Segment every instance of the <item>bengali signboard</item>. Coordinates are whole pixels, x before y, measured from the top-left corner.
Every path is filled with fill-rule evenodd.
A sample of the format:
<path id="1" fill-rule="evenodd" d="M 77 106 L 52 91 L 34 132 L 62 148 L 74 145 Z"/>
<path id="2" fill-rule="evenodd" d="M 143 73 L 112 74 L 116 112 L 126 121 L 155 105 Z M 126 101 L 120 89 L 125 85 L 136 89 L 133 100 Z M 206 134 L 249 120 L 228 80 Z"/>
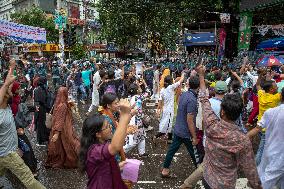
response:
<path id="1" fill-rule="evenodd" d="M 42 45 L 38 44 L 32 44 L 34 45 L 24 46 L 25 51 L 28 52 L 41 52 L 39 51 L 46 52 L 59 52 L 60 50 L 59 46 L 56 44 L 46 44 Z M 66 52 L 66 49 L 65 50 Z"/>

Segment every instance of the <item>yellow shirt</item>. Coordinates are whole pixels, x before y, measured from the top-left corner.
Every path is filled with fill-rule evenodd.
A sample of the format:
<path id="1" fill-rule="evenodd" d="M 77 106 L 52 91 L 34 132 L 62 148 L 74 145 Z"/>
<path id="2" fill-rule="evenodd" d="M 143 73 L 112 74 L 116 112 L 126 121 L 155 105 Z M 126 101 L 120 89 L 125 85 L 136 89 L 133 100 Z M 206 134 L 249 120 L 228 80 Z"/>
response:
<path id="1" fill-rule="evenodd" d="M 260 121 L 265 111 L 269 109 L 269 108 L 273 108 L 279 105 L 281 100 L 281 95 L 280 93 L 274 94 L 267 93 L 263 90 L 259 90 L 258 93 L 259 110 L 258 121 Z"/>

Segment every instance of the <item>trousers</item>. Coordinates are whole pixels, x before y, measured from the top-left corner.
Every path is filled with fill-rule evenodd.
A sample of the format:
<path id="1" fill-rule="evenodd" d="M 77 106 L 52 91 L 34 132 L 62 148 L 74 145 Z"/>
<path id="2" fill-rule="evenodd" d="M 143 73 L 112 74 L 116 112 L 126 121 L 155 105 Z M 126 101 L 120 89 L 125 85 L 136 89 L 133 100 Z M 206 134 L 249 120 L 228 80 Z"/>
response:
<path id="1" fill-rule="evenodd" d="M 175 154 L 179 149 L 181 145 L 181 144 L 185 144 L 186 147 L 191 158 L 192 159 L 195 166 L 196 168 L 199 163 L 200 165 L 200 159 L 198 151 L 196 147 L 192 145 L 192 142 L 190 138 L 182 138 L 174 134 L 173 140 L 171 145 L 169 147 L 164 163 L 164 168 L 169 168 L 171 164 L 171 162 Z"/>
<path id="2" fill-rule="evenodd" d="M 5 172 L 7 169 L 11 171 L 24 185 L 27 189 L 45 189 L 45 187 L 35 179 L 31 171 L 27 165 L 26 165 L 22 159 L 16 152 L 13 152 L 4 157 L 0 157 L 0 176 L 2 176 L 6 173 Z"/>

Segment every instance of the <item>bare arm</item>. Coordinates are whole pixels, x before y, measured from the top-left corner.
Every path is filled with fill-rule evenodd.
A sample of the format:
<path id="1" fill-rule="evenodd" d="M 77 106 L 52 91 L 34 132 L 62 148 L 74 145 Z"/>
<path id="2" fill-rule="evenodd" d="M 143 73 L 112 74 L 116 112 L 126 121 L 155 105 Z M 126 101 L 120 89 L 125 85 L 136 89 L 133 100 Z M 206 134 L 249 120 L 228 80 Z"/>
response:
<path id="1" fill-rule="evenodd" d="M 263 75 L 261 74 L 260 74 L 257 80 L 256 85 L 257 91 L 261 90 L 262 89 L 260 85 Z"/>
<path id="2" fill-rule="evenodd" d="M 262 128 L 258 126 L 256 126 L 256 127 L 249 131 L 247 134 L 248 137 L 251 138 L 258 134 L 260 131 L 261 133 Z"/>
<path id="3" fill-rule="evenodd" d="M 113 136 L 111 143 L 108 147 L 110 154 L 114 155 L 118 153 L 123 147 L 126 135 L 127 135 L 127 127 L 131 118 L 132 117 L 130 113 L 131 109 L 130 103 L 126 100 L 121 100 L 120 107 L 121 112 L 120 116 L 121 116 L 119 121 L 118 126 Z"/>
<path id="4" fill-rule="evenodd" d="M 194 119 L 194 115 L 192 114 L 187 114 L 187 122 L 190 133 L 192 137 L 193 145 L 197 145 L 198 143 L 196 133 Z"/>
<path id="5" fill-rule="evenodd" d="M 236 72 L 231 72 L 234 77 L 236 77 L 239 82 L 240 82 L 240 83 L 242 87 L 244 83 L 243 82 L 243 81 Z"/>
<path id="6" fill-rule="evenodd" d="M 9 71 L 4 83 L 4 84 L 0 89 L 0 106 L 3 103 L 4 99 L 5 96 L 10 85 L 14 82 L 16 78 L 13 74 L 13 72 L 15 68 L 16 63 L 15 60 L 11 60 L 10 63 Z"/>

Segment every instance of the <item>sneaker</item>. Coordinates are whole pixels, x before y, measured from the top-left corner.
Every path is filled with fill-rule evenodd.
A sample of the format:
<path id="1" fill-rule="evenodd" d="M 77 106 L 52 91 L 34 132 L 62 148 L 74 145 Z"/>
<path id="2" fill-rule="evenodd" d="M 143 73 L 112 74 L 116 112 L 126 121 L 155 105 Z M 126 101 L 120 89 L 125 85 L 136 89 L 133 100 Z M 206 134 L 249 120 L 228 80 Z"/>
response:
<path id="1" fill-rule="evenodd" d="M 149 128 L 145 128 L 146 133 L 148 131 L 154 130 L 153 129 L 153 127 L 149 126 L 147 127 Z"/>

